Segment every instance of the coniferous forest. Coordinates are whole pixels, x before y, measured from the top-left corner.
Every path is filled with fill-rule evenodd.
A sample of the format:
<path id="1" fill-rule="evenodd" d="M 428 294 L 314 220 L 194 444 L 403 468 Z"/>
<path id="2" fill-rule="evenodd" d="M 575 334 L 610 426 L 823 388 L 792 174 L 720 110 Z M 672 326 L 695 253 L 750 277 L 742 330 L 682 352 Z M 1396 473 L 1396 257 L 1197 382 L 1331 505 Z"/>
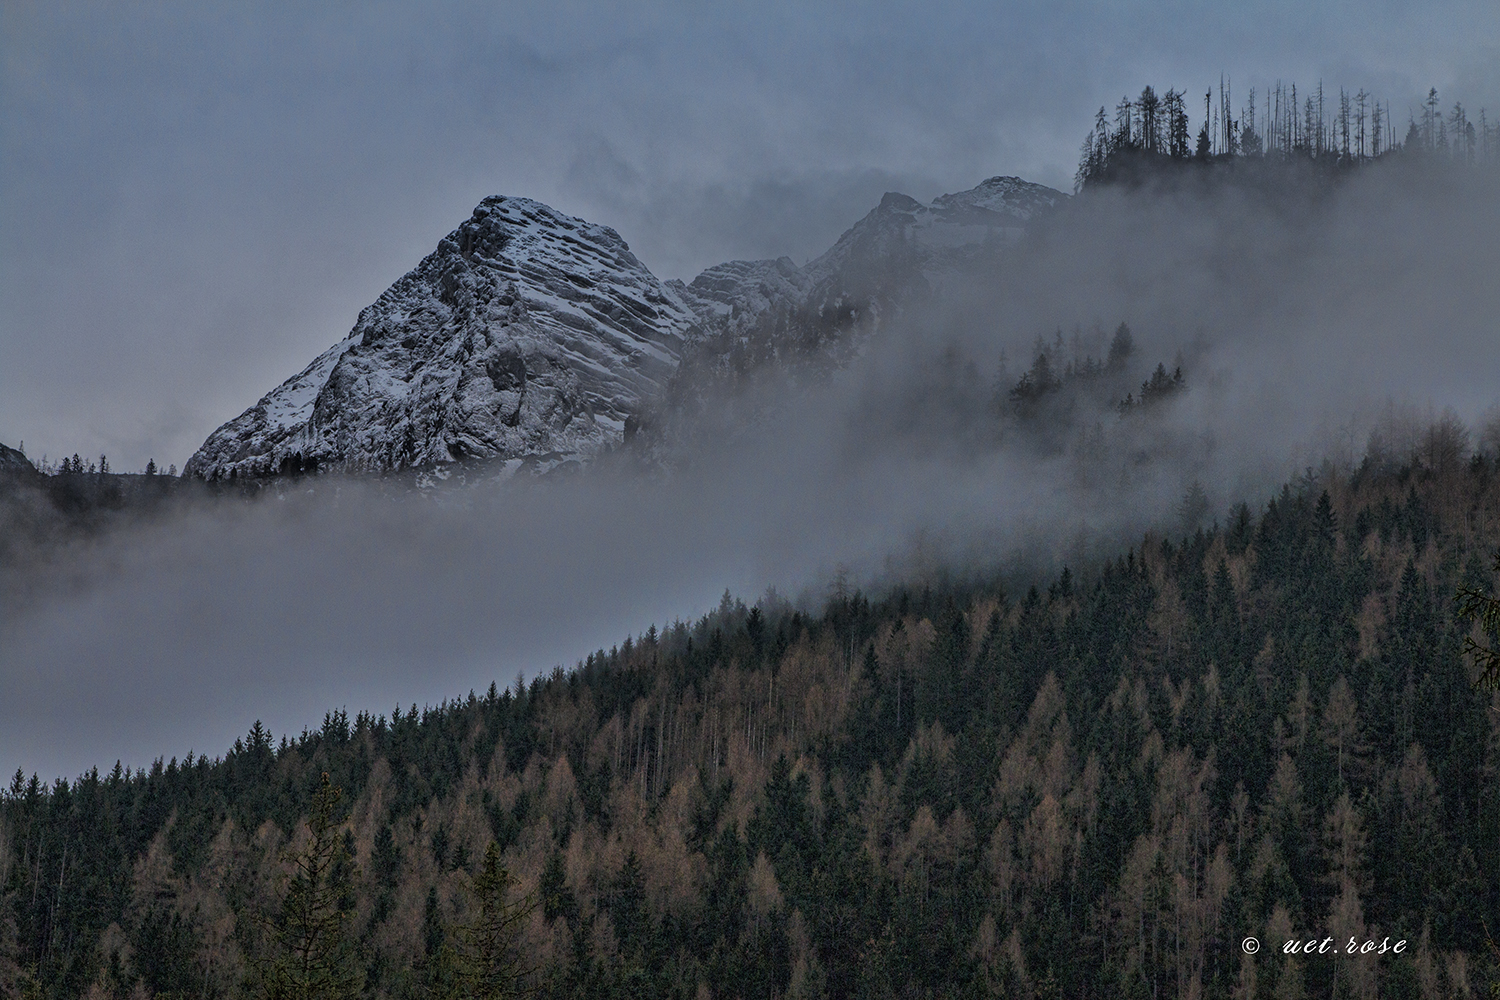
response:
<path id="1" fill-rule="evenodd" d="M 751 608 L 729 596 L 702 620 L 654 629 L 548 677 L 423 709 L 326 717 L 322 729 L 279 740 L 258 724 L 226 753 L 43 783 L 16 773 L 0 808 L 0 984 L 16 996 L 667 996 L 1458 996 L 1487 991 L 1500 977 L 1491 932 L 1500 922 L 1500 712 L 1460 648 L 1471 626 L 1454 615 L 1458 587 L 1492 592 L 1491 553 L 1500 529 L 1500 467 L 1440 426 L 1406 459 L 1372 453 L 1352 474 L 1308 473 L 1264 504 L 1189 535 L 1151 535 L 1117 558 L 1011 594 L 999 581 L 892 589 L 877 600 L 835 589 L 813 614 L 768 599 Z M 1388 945 L 1384 955 L 1285 955 L 1283 941 L 1322 937 Z"/>
<path id="2" fill-rule="evenodd" d="M 1314 164 L 1328 171 L 1346 170 L 1392 155 L 1467 166 L 1493 167 L 1500 163 L 1500 122 L 1491 122 L 1485 108 L 1475 118 L 1460 100 L 1445 110 L 1436 88 L 1431 87 L 1419 113 L 1409 115 L 1403 132 L 1388 103 L 1362 88 L 1353 94 L 1340 87 L 1336 98 L 1320 84 L 1299 94 L 1296 84 L 1279 82 L 1267 92 L 1249 88 L 1242 105 L 1236 107 L 1232 84 L 1221 80 L 1216 92 L 1210 87 L 1203 95 L 1203 119 L 1195 138 L 1189 123 L 1189 94 L 1171 88 L 1161 94 L 1148 84 L 1137 98 L 1121 97 L 1111 118 L 1102 105 L 1082 145 L 1075 187 L 1148 179 L 1190 162 L 1255 165 Z M 1276 172 L 1273 179 L 1284 184 L 1289 175 Z"/>

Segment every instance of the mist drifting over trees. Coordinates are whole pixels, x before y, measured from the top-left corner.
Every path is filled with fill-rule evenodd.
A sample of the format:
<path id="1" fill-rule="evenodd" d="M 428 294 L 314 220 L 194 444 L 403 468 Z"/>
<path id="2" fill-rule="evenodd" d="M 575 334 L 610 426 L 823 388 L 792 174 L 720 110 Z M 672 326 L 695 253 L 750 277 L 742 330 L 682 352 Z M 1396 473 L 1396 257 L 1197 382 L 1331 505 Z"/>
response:
<path id="1" fill-rule="evenodd" d="M 18 481 L 5 495 L 7 524 L 32 532 L 0 564 L 0 758 L 19 767 L 0 803 L 0 986 L 55 996 L 277 995 L 316 959 L 340 992 L 393 997 L 447 995 L 484 981 L 559 996 L 1459 996 L 1488 988 L 1498 974 L 1483 926 L 1496 926 L 1497 696 L 1479 687 L 1463 639 L 1495 641 L 1453 616 L 1454 592 L 1494 593 L 1491 553 L 1500 542 L 1500 361 L 1494 349 L 1500 221 L 1493 125 L 1432 103 L 1395 148 L 1391 112 L 1358 92 L 1316 105 L 1290 85 L 1235 105 L 1227 84 L 1193 140 L 1186 94 L 1146 92 L 1094 126 L 1078 190 L 1017 241 L 987 243 L 950 269 L 916 267 L 904 244 L 826 299 L 701 345 L 622 449 L 571 473 L 492 484 L 477 465 L 430 491 L 407 479 L 296 475 L 228 488 L 166 477 L 166 488 L 84 467 Z M 1375 956 L 1283 955 L 1285 941 L 1318 937 L 1407 943 Z"/>
<path id="2" fill-rule="evenodd" d="M 1484 556 L 1500 521 L 1500 456 L 1465 457 L 1467 441 L 1449 429 L 1409 456 L 1373 449 L 1356 472 L 1305 476 L 1258 509 L 1237 505 L 1224 525 L 1150 535 L 1121 557 L 1016 593 L 994 583 L 894 586 L 876 601 L 839 583 L 811 613 L 769 597 L 750 607 L 726 594 L 713 612 L 590 654 L 572 670 L 424 709 L 327 714 L 321 725 L 279 742 L 257 721 L 229 752 L 43 785 L 16 772 L 0 814 L 10 866 L 0 975 L 73 993 L 265 990 L 289 977 L 299 954 L 288 929 L 319 926 L 322 979 L 379 996 L 428 996 L 478 976 L 476 935 L 488 927 L 503 982 L 549 995 L 960 995 L 1237 994 L 1457 995 L 1493 980 L 1481 922 L 1494 914 L 1495 696 L 1474 686 L 1447 597 L 1457 585 L 1493 589 Z M 1283 944 L 1319 935 L 1388 947 L 1383 953 L 1284 956 Z M 1266 944 L 1259 959 L 1240 946 L 1248 935 Z"/>

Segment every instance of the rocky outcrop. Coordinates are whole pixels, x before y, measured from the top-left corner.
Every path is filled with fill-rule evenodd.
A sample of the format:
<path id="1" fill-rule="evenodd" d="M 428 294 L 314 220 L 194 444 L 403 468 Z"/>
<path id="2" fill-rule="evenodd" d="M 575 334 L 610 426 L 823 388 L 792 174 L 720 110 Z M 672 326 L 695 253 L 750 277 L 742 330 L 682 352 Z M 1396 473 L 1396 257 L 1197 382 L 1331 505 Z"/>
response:
<path id="1" fill-rule="evenodd" d="M 1017 242 L 1039 217 L 1068 198 L 1056 190 L 1013 177 L 994 177 L 967 191 L 940 196 L 928 206 L 897 192 L 886 193 L 880 204 L 841 236 L 831 249 L 804 267 L 814 298 L 832 299 L 842 295 L 891 302 L 916 289 L 931 290 L 951 274 L 965 270 L 973 261 Z"/>
<path id="2" fill-rule="evenodd" d="M 41 479 L 41 474 L 22 451 L 0 444 L 0 478 L 29 481 Z"/>

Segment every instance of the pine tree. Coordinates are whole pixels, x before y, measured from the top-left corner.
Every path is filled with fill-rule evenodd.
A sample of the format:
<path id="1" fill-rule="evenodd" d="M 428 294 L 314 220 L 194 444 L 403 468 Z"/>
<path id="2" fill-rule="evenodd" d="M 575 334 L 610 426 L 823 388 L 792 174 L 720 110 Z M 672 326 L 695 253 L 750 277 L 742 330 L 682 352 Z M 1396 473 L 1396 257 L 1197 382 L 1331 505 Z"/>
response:
<path id="1" fill-rule="evenodd" d="M 1115 331 L 1109 347 L 1106 366 L 1109 371 L 1118 371 L 1124 368 L 1133 350 L 1133 337 L 1127 324 L 1122 322 Z"/>
<path id="2" fill-rule="evenodd" d="M 353 909 L 351 888 L 356 872 L 334 813 L 341 795 L 324 771 L 307 823 L 309 840 L 305 848 L 290 857 L 290 879 L 278 920 L 272 930 L 277 953 L 262 973 L 262 991 L 267 1000 L 334 1000 L 360 996 L 362 984 L 351 942 L 346 937 L 347 925 Z"/>
<path id="3" fill-rule="evenodd" d="M 472 880 L 475 914 L 471 922 L 461 929 L 458 964 L 461 995 L 468 1000 L 498 1000 L 502 998 L 528 996 L 534 990 L 526 983 L 532 972 L 521 949 L 521 931 L 538 902 L 532 896 L 510 899 L 516 879 L 502 863 L 498 845 L 491 840 L 478 873 Z"/>
<path id="4" fill-rule="evenodd" d="M 1138 143 L 1142 149 L 1149 153 L 1162 152 L 1162 131 L 1161 126 L 1162 106 L 1161 101 L 1151 86 L 1147 85 L 1143 90 L 1136 104 L 1139 112 L 1139 138 Z"/>
<path id="5" fill-rule="evenodd" d="M 1135 132 L 1134 106 L 1128 98 L 1122 97 L 1121 102 L 1117 104 L 1115 116 L 1115 129 L 1111 143 L 1111 152 L 1118 152 L 1136 149 Z"/>
<path id="6" fill-rule="evenodd" d="M 639 954 L 644 948 L 650 927 L 650 922 L 646 907 L 644 876 L 636 852 L 632 850 L 628 853 L 621 871 L 615 882 L 610 911 L 622 952 L 629 954 Z"/>
<path id="7" fill-rule="evenodd" d="M 1473 587 L 1461 587 L 1456 596 L 1458 606 L 1457 613 L 1460 618 L 1479 624 L 1481 629 L 1492 639 L 1500 630 L 1500 600 Z M 1464 653 L 1472 657 L 1480 673 L 1478 683 L 1482 688 L 1493 690 L 1500 688 L 1500 648 L 1480 644 L 1470 635 L 1465 635 L 1463 649 Z M 1500 552 L 1496 553 L 1495 570 L 1500 573 Z"/>
<path id="8" fill-rule="evenodd" d="M 1206 492 L 1200 481 L 1194 479 L 1179 503 L 1177 511 L 1182 529 L 1189 533 L 1200 528 L 1209 511 L 1210 505 Z"/>
<path id="9" fill-rule="evenodd" d="M 1190 139 L 1189 122 L 1185 104 L 1186 93 L 1169 89 L 1163 101 L 1168 120 L 1168 152 L 1173 159 L 1186 159 L 1190 152 Z"/>

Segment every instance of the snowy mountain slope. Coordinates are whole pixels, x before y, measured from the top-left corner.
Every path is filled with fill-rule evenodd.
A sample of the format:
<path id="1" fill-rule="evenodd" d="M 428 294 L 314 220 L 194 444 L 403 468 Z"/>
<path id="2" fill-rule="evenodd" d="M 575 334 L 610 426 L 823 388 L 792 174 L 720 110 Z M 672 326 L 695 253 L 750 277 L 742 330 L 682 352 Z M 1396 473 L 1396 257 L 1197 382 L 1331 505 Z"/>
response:
<path id="1" fill-rule="evenodd" d="M 940 196 L 928 206 L 897 192 L 886 193 L 880 204 L 841 236 L 832 248 L 803 268 L 816 290 L 831 292 L 877 293 L 894 278 L 906 283 L 940 280 L 946 270 L 959 269 L 982 253 L 1017 242 L 1039 215 L 1067 200 L 1067 194 L 1014 177 L 994 177 L 967 191 Z"/>
<path id="2" fill-rule="evenodd" d="M 329 468 L 386 470 L 473 458 L 585 458 L 620 440 L 624 419 L 669 376 L 700 319 L 679 293 L 656 279 L 613 230 L 582 221 L 525 198 L 489 197 L 423 261 L 362 312 L 349 335 L 237 418 L 217 429 L 187 464 L 186 473 L 211 479 L 293 473 Z"/>
<path id="3" fill-rule="evenodd" d="M 898 300 L 916 288 L 929 291 L 997 249 L 1015 244 L 1040 216 L 1068 199 L 1067 194 L 1014 177 L 994 177 L 967 191 L 940 196 L 927 206 L 901 193 L 887 193 L 878 206 L 845 232 L 830 250 L 799 268 L 786 256 L 775 260 L 733 261 L 707 269 L 690 283 L 668 282 L 694 308 L 708 333 L 745 334 L 769 313 L 789 314 L 801 309 L 806 318 L 842 297 L 855 307 Z"/>
<path id="4" fill-rule="evenodd" d="M 705 270 L 690 283 L 657 280 L 616 233 L 524 198 L 488 197 L 416 267 L 365 309 L 348 335 L 238 417 L 217 429 L 185 466 L 185 473 L 208 479 L 286 475 L 318 470 L 387 471 L 477 459 L 548 467 L 571 460 L 586 460 L 621 442 L 627 417 L 642 414 L 673 374 L 690 343 L 715 353 L 779 317 L 776 336 L 799 336 L 794 323 L 819 314 L 823 303 L 850 297 L 874 303 L 896 300 L 916 286 L 927 290 L 986 250 L 1014 242 L 1038 215 L 1067 197 L 1051 189 L 1005 176 L 925 205 L 892 192 L 826 253 L 801 268 L 789 259 L 727 262 Z"/>
<path id="5" fill-rule="evenodd" d="M 705 334 L 691 345 L 663 395 L 634 421 L 627 433 L 633 454 L 646 465 L 671 467 L 682 456 L 713 448 L 733 447 L 741 435 L 755 437 L 789 396 L 780 390 L 818 392 L 824 376 L 858 358 L 883 318 L 941 292 L 944 285 L 981 278 L 1045 212 L 1067 200 L 1063 193 L 1011 177 L 995 177 L 965 192 L 941 196 L 928 206 L 899 193 L 888 193 L 877 207 L 847 231 L 828 252 L 799 269 L 788 260 L 736 261 L 709 269 L 679 290 L 698 308 Z"/>
<path id="6" fill-rule="evenodd" d="M 950 213 L 950 221 L 957 221 L 967 212 L 978 212 L 987 225 L 1006 227 L 1019 225 L 1023 228 L 1036 216 L 1060 204 L 1069 197 L 1059 191 L 1012 176 L 996 176 L 964 192 L 939 196 L 932 203 L 932 209 L 938 213 Z"/>
<path id="7" fill-rule="evenodd" d="M 687 285 L 675 280 L 667 282 L 694 307 L 706 329 L 739 333 L 753 326 L 760 316 L 775 309 L 793 309 L 805 300 L 812 287 L 811 278 L 789 258 L 784 256 L 775 260 L 731 261 L 708 268 Z"/>

